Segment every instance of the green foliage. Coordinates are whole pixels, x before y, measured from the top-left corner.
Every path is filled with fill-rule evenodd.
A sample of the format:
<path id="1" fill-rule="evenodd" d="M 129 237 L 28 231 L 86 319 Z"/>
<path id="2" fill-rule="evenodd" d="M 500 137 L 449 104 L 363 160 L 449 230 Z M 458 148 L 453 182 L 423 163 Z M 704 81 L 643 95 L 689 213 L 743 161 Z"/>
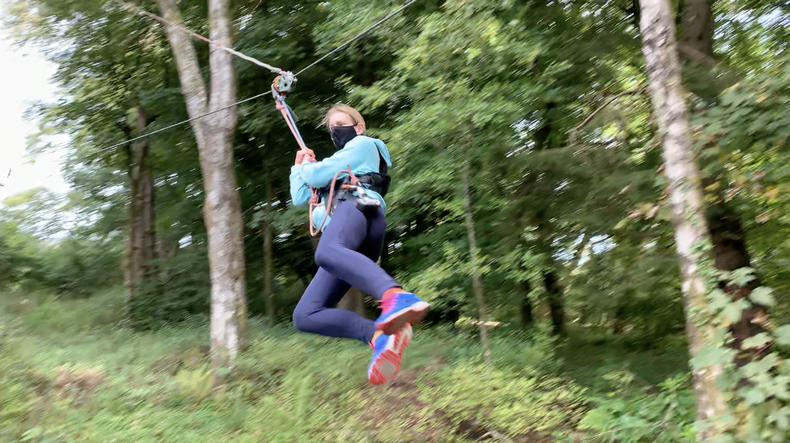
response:
<path id="1" fill-rule="evenodd" d="M 436 388 L 423 393 L 422 398 L 454 417 L 458 422 L 466 420 L 475 421 L 485 428 L 499 430 L 511 435 L 544 434 L 550 431 L 572 426 L 579 418 L 579 409 L 583 401 L 582 390 L 576 388 L 566 380 L 536 376 L 528 376 L 522 373 L 498 370 L 479 365 L 447 368 L 434 375 L 439 379 Z"/>
<path id="2" fill-rule="evenodd" d="M 21 295 L 4 294 L 0 301 L 0 395 L 0 441 L 60 441 L 64 440 L 101 441 L 112 439 L 143 441 L 224 441 L 385 442 L 426 441 L 471 442 L 461 424 L 473 419 L 477 427 L 516 438 L 520 435 L 540 436 L 571 431 L 583 412 L 585 391 L 569 379 L 550 375 L 551 368 L 558 368 L 552 352 L 553 340 L 538 336 L 502 336 L 493 340 L 494 353 L 501 362 L 495 369 L 481 366 L 476 338 L 436 331 L 421 331 L 406 355 L 404 371 L 395 384 L 379 388 L 368 385 L 365 371 L 371 354 L 368 347 L 356 342 L 339 342 L 278 327 L 265 329 L 256 321 L 249 349 L 241 358 L 234 373 L 220 384 L 206 364 L 205 318 L 151 332 L 133 332 L 116 326 L 117 307 L 124 298 L 121 290 L 82 300 L 60 301 L 49 299 L 21 304 Z"/>
<path id="3" fill-rule="evenodd" d="M 193 315 L 209 314 L 210 310 L 210 282 L 208 276 L 208 264 L 205 259 L 206 253 L 205 243 L 197 239 L 194 243 L 180 250 L 176 256 L 167 260 L 155 260 L 154 265 L 159 278 L 153 279 L 141 287 L 136 297 L 128 305 L 130 326 L 137 330 L 155 329 L 173 323 L 182 321 Z"/>
<path id="4" fill-rule="evenodd" d="M 786 5 L 776 2 L 712 1 L 717 67 L 684 68 L 695 148 L 704 173 L 711 220 L 730 221 L 714 209 L 728 204 L 742 229 L 719 243 L 744 237 L 753 267 L 722 276 L 739 287 L 754 285 L 742 298 L 722 289 L 708 293 L 708 312 L 684 312 L 663 163 L 646 92 L 634 2 L 423 1 L 299 77 L 298 90 L 289 97 L 308 145 L 323 157 L 335 152 L 324 129 L 317 126 L 324 108 L 335 101 L 356 104 L 364 113 L 370 134 L 384 139 L 393 156 L 387 240 L 381 265 L 405 286 L 431 301 L 437 324 L 478 316 L 469 281 L 473 270 L 482 274 L 489 319 L 505 323 L 491 332 L 495 367 L 480 367 L 480 349 L 460 322 L 454 336 L 435 326 L 414 344 L 414 372 L 381 399 L 363 389 L 358 360 L 368 356 L 351 345 L 286 334 L 278 328 L 256 333 L 234 380 L 214 387 L 200 351 L 210 299 L 203 185 L 195 143 L 186 124 L 149 138 L 155 202 L 157 255 L 150 278 L 125 307 L 117 293 L 87 296 L 122 281 L 128 221 L 130 159 L 127 146 L 99 150 L 131 136 L 138 106 L 145 110 L 149 132 L 182 120 L 186 115 L 172 55 L 161 26 L 112 2 L 38 0 L 9 2 L 4 19 L 19 39 L 44 46 L 49 60 L 57 64 L 58 99 L 29 110 L 41 122 L 41 135 L 32 139 L 31 152 L 48 150 L 45 135 L 59 133 L 71 136 L 64 172 L 73 190 L 65 197 L 35 189 L 9 199 L 0 213 L 0 287 L 26 295 L 4 305 L 14 320 L 0 334 L 12 334 L 3 362 L 22 361 L 2 368 L 3 431 L 13 440 L 52 441 L 78 437 L 85 440 L 336 441 L 405 441 L 458 440 L 457 426 L 469 422 L 514 438 L 572 429 L 584 412 L 587 394 L 566 377 L 586 381 L 597 405 L 571 434 L 600 441 L 684 441 L 692 437 L 690 393 L 680 376 L 651 391 L 624 377 L 609 396 L 597 395 L 600 372 L 630 370 L 654 384 L 686 368 L 685 320 L 700 313 L 718 332 L 692 362 L 695 367 L 721 363 L 737 424 L 731 425 L 739 441 L 779 441 L 788 424 L 786 347 L 790 346 L 790 180 L 788 90 Z M 306 210 L 290 205 L 288 176 L 296 144 L 269 97 L 241 104 L 233 148 L 244 216 L 247 296 L 252 316 L 265 312 L 262 221 L 274 225 L 274 296 L 278 322 L 289 325 L 292 310 L 315 270 L 312 241 L 306 233 Z M 400 5 L 390 0 L 311 2 L 273 0 L 234 2 L 235 49 L 287 69 L 297 71 Z M 74 376 L 82 381 L 95 361 L 102 361 L 111 380 L 86 396 L 53 397 L 57 366 L 78 360 L 83 363 Z M 465 161 L 472 171 L 470 198 L 481 263 L 470 262 L 460 174 Z M 271 74 L 241 60 L 236 64 L 240 98 L 267 92 Z M 763 306 L 768 309 L 767 331 L 745 339 L 737 351 L 729 329 Z M 205 35 L 209 26 L 205 1 L 180 1 L 187 26 Z M 570 339 L 548 338 L 543 332 L 558 307 L 547 300 L 562 301 Z M 739 368 L 733 364 L 744 349 L 760 357 Z M 393 423 L 373 422 L 378 411 L 389 414 L 397 406 Z M 197 55 L 205 67 L 211 48 L 197 42 Z M 125 318 L 139 335 L 111 327 Z M 47 335 L 44 344 L 36 342 L 30 328 Z M 141 1 L 139 6 L 155 12 L 155 2 Z M 57 295 L 33 297 L 33 288 Z M 21 350 L 41 345 L 35 356 Z M 530 332 L 513 332 L 522 321 Z"/>
<path id="5" fill-rule="evenodd" d="M 580 423 L 579 428 L 591 431 L 589 439 L 584 441 L 631 443 L 645 442 L 666 443 L 695 442 L 694 426 L 695 412 L 694 394 L 687 375 L 678 376 L 668 379 L 655 388 L 643 385 L 631 372 L 611 373 L 606 377 L 612 384 L 614 389 L 607 395 L 595 399 L 596 406 L 588 411 Z"/>
<path id="6" fill-rule="evenodd" d="M 202 400 L 209 396 L 215 384 L 215 375 L 213 370 L 209 366 L 205 365 L 195 370 L 183 369 L 178 372 L 175 377 L 175 382 L 180 392 L 197 400 Z"/>
<path id="7" fill-rule="evenodd" d="M 725 369 L 717 378 L 717 383 L 727 395 L 734 420 L 715 416 L 702 426 L 714 425 L 724 430 L 720 435 L 751 443 L 784 442 L 790 432 L 790 424 L 784 418 L 790 409 L 790 372 L 784 356 L 773 345 L 779 343 L 779 338 L 787 326 L 770 329 L 748 338 L 741 345 L 741 352 L 730 345 L 733 338 L 731 326 L 740 321 L 744 312 L 755 312 L 761 307 L 771 306 L 774 302 L 771 288 L 760 286 L 750 291 L 749 298 L 732 299 L 720 290 L 711 291 L 708 297 L 710 301 L 704 316 L 698 316 L 699 325 L 712 325 L 717 335 L 708 338 L 705 344 L 690 362 L 697 369 L 715 366 Z M 722 280 L 728 283 L 743 286 L 756 280 L 753 269 L 742 268 L 723 275 Z"/>
<path id="8" fill-rule="evenodd" d="M 0 210 L 0 243 L 3 247 L 0 257 L 0 287 L 22 287 L 28 289 L 47 288 L 67 297 L 85 297 L 99 289 L 118 284 L 122 280 L 120 238 L 116 235 L 106 235 L 81 231 L 78 227 L 70 230 L 59 211 L 67 210 L 68 204 L 61 198 L 42 189 L 9 197 Z"/>

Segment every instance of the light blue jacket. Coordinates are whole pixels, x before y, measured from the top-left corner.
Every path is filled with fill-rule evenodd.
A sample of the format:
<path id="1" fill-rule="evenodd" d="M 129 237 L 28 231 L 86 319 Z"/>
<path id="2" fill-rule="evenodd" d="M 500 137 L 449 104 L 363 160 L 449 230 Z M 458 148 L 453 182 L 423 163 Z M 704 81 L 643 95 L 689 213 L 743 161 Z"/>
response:
<path id="1" fill-rule="evenodd" d="M 330 184 L 335 174 L 350 167 L 354 175 L 358 176 L 373 172 L 379 172 L 380 159 L 379 152 L 389 168 L 392 165 L 390 155 L 386 145 L 381 140 L 365 136 L 357 136 L 346 144 L 344 148 L 337 151 L 330 157 L 318 162 L 304 163 L 292 166 L 290 177 L 290 191 L 294 206 L 304 206 L 308 204 L 312 195 L 308 186 L 316 188 L 322 188 Z M 314 209 L 312 223 L 314 227 L 318 229 L 326 214 L 326 206 L 319 206 Z M 378 199 L 386 214 L 386 205 L 382 196 L 375 192 L 369 190 L 365 192 L 371 197 Z M 323 229 L 327 227 L 332 217 L 328 217 Z M 343 179 L 348 174 L 339 174 L 338 180 Z M 322 203 L 329 195 L 322 195 Z"/>

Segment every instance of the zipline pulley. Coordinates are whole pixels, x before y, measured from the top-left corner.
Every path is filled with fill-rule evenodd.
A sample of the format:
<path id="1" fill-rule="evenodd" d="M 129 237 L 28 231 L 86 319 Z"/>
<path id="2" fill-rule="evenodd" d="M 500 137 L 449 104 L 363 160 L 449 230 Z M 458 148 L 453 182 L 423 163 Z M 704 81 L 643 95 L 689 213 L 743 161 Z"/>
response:
<path id="1" fill-rule="evenodd" d="M 196 33 L 179 24 L 173 23 L 166 19 L 143 9 L 133 4 L 118 0 L 122 5 L 163 24 L 167 27 L 171 27 L 200 40 L 204 41 L 217 48 L 268 70 L 278 75 L 272 85 L 272 93 L 278 104 L 278 109 L 285 109 L 284 98 L 285 94 L 292 91 L 297 80 L 295 75 L 300 75 L 306 71 L 364 36 L 398 14 L 418 0 L 411 0 L 355 36 L 300 70 L 295 74 L 270 65 Z M 268 93 L 263 93 L 240 100 L 220 108 L 211 110 L 178 122 L 100 149 L 97 152 L 103 152 L 138 140 L 226 110 L 261 97 Z M 300 147 L 306 149 L 301 142 Z"/>
<path id="2" fill-rule="evenodd" d="M 282 95 L 290 92 L 294 89 L 297 79 L 295 75 L 291 71 L 283 72 L 275 78 L 272 87 L 274 92 L 278 93 Z"/>

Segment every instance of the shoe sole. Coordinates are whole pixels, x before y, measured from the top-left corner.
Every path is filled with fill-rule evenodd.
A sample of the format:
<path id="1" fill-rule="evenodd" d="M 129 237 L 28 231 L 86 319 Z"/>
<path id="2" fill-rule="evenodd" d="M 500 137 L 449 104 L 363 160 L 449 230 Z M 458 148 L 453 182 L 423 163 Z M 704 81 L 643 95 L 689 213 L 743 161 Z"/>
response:
<path id="1" fill-rule="evenodd" d="M 402 355 L 412 338 L 412 331 L 407 329 L 404 333 L 395 336 L 395 340 L 391 349 L 387 349 L 379 355 L 369 373 L 369 381 L 375 385 L 382 385 L 392 380 L 398 375 L 401 365 Z"/>
<path id="2" fill-rule="evenodd" d="M 392 315 L 387 321 L 376 324 L 377 329 L 382 331 L 385 335 L 392 335 L 406 324 L 415 325 L 422 321 L 426 317 L 430 304 L 423 301 L 421 301 Z"/>

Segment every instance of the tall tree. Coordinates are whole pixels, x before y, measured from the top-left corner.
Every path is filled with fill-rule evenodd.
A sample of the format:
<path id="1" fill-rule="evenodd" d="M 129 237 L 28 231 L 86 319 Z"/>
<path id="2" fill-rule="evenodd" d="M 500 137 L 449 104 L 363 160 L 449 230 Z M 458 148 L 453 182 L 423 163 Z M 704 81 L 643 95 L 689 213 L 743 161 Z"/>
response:
<path id="1" fill-rule="evenodd" d="M 151 169 L 150 148 L 149 140 L 144 139 L 128 144 L 128 172 L 130 184 L 129 227 L 127 243 L 125 279 L 127 290 L 127 308 L 132 324 L 135 324 L 136 308 L 136 299 L 142 287 L 153 275 L 153 262 L 156 257 L 155 215 L 153 178 Z M 147 119 L 145 111 L 139 104 L 131 111 L 135 114 L 133 120 L 134 130 L 127 125 L 122 125 L 122 130 L 126 133 L 128 138 L 142 134 L 147 126 Z"/>
<path id="2" fill-rule="evenodd" d="M 245 344 L 246 314 L 245 277 L 245 262 L 243 244 L 243 223 L 241 215 L 241 204 L 234 167 L 233 140 L 237 122 L 237 108 L 231 104 L 236 100 L 237 84 L 232 55 L 217 49 L 209 55 L 210 77 L 210 91 L 206 88 L 195 49 L 185 33 L 173 26 L 165 26 L 176 63 L 183 93 L 190 117 L 195 118 L 209 112 L 216 112 L 206 117 L 193 120 L 191 124 L 198 146 L 205 190 L 204 205 L 204 221 L 207 228 L 211 284 L 211 356 L 213 366 L 233 368 L 238 354 Z M 211 40 L 227 47 L 232 47 L 232 25 L 229 0 L 208 0 L 208 15 Z M 175 0 L 157 0 L 164 18 L 171 23 L 180 25 L 184 22 Z"/>
<path id="3" fill-rule="evenodd" d="M 712 335 L 712 331 L 697 320 L 706 310 L 706 280 L 702 269 L 708 264 L 700 245 L 711 244 L 705 216 L 705 207 L 699 169 L 694 158 L 686 105 L 682 90 L 674 23 L 669 2 L 665 0 L 640 0 L 642 44 L 653 107 L 663 145 L 664 169 L 668 182 L 675 236 L 676 250 L 680 261 L 686 310 L 686 324 L 690 355 L 696 356 L 704 344 Z M 724 395 L 716 384 L 716 377 L 724 370 L 716 365 L 692 370 L 697 406 L 697 417 L 702 420 L 717 418 L 728 412 Z M 700 442 L 711 439 L 715 431 L 703 430 L 697 435 Z"/>
<path id="4" fill-rule="evenodd" d="M 680 47 L 680 53 L 691 59 L 696 59 L 698 63 L 704 63 L 700 56 L 713 58 L 713 38 L 714 24 L 711 6 L 712 0 L 682 0 L 679 5 L 679 9 L 681 29 L 680 39 L 679 43 Z"/>
<path id="5" fill-rule="evenodd" d="M 464 220 L 467 233 L 469 252 L 471 260 L 471 268 L 472 288 L 478 309 L 480 337 L 485 360 L 489 364 L 493 364 L 493 360 L 490 347 L 486 322 L 487 320 L 487 313 L 482 280 L 481 265 L 478 249 L 475 228 L 475 222 L 473 214 L 472 201 L 470 182 L 470 169 L 469 148 L 473 141 L 471 134 L 465 147 L 465 157 L 463 160 L 463 170 L 462 175 Z"/>
<path id="6" fill-rule="evenodd" d="M 263 294 L 266 307 L 266 313 L 272 325 L 275 323 L 276 315 L 274 300 L 274 284 L 273 243 L 274 242 L 273 233 L 273 223 L 271 219 L 272 205 L 274 200 L 273 193 L 273 187 L 271 177 L 266 167 L 266 185 L 267 211 L 270 213 L 263 219 L 261 231 L 263 238 L 264 252 L 264 289 Z"/>
<path id="7" fill-rule="evenodd" d="M 75 4 L 42 0 L 18 3 L 9 16 L 19 35 L 24 39 L 37 40 L 55 48 L 65 40 L 71 41 L 68 51 L 46 51 L 47 57 L 59 66 L 55 80 L 67 93 L 68 99 L 41 106 L 37 111 L 43 117 L 42 130 L 70 133 L 69 166 L 62 171 L 74 188 L 87 194 L 102 193 L 120 185 L 129 192 L 123 202 L 130 204 L 124 214 L 119 205 L 107 205 L 106 214 L 116 214 L 112 217 L 99 217 L 101 230 L 110 231 L 121 228 L 121 222 L 126 222 L 126 248 L 124 272 L 127 291 L 127 310 L 133 327 L 138 326 L 137 320 L 147 317 L 138 301 L 141 288 L 155 275 L 152 271 L 157 245 L 155 232 L 154 183 L 152 172 L 152 140 L 146 139 L 124 144 L 115 144 L 122 135 L 128 140 L 142 133 L 162 115 L 162 101 L 168 94 L 161 91 L 172 80 L 171 58 L 161 51 L 163 41 L 151 33 L 149 21 L 135 19 L 129 20 L 128 12 L 114 4 L 105 5 L 101 2 L 86 1 Z M 128 181 L 120 184 L 113 173 L 117 170 L 125 171 Z M 113 149 L 100 148 L 115 143 Z M 47 149 L 45 144 L 32 149 Z"/>
<path id="8" fill-rule="evenodd" d="M 718 98 L 726 84 L 717 78 L 717 65 L 718 61 L 713 48 L 715 26 L 711 0 L 683 0 L 680 4 L 679 13 L 680 31 L 679 42 L 685 62 L 686 78 L 691 88 L 706 98 L 710 94 Z M 726 176 L 722 174 L 709 174 L 702 179 L 709 203 L 706 216 L 711 237 L 716 268 L 725 272 L 731 272 L 741 268 L 748 268 L 752 267 L 751 258 L 747 246 L 745 229 L 740 215 L 732 203 L 727 201 L 724 194 Z M 739 352 L 738 365 L 745 365 L 755 356 L 755 350 L 741 349 L 743 341 L 765 331 L 760 319 L 765 317 L 765 309 L 759 306 L 744 311 L 740 321 L 733 324 L 730 329 L 735 339 L 732 344 Z M 755 278 L 742 286 L 729 281 L 722 281 L 718 284 L 735 300 L 745 297 L 761 283 Z M 721 162 L 720 158 L 713 161 Z"/>

